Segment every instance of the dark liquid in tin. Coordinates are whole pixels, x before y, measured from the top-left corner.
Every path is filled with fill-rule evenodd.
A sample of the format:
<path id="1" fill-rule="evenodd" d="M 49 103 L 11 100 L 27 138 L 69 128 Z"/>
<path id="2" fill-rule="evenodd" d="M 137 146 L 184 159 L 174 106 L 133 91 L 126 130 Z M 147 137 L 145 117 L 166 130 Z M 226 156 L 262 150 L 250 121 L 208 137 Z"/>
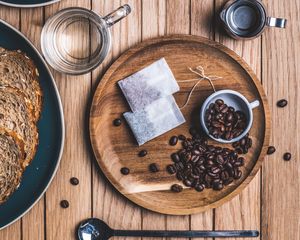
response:
<path id="1" fill-rule="evenodd" d="M 228 11 L 226 18 L 228 24 L 231 30 L 236 34 L 240 36 L 247 37 L 255 36 L 257 34 L 261 31 L 264 25 L 265 17 L 265 15 L 263 9 L 258 5 L 254 3 L 252 3 L 248 1 L 240 1 L 235 4 L 232 5 Z"/>

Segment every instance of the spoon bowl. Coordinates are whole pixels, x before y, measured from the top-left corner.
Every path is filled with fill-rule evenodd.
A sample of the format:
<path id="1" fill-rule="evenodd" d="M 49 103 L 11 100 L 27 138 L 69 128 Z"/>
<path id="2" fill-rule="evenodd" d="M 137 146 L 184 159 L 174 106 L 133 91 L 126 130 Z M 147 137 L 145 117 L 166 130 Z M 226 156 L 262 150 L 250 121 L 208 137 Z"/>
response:
<path id="1" fill-rule="evenodd" d="M 95 218 L 91 218 L 82 222 L 79 226 L 77 231 L 79 240 L 106 240 L 113 236 L 113 230 L 103 221 L 99 219 Z"/>

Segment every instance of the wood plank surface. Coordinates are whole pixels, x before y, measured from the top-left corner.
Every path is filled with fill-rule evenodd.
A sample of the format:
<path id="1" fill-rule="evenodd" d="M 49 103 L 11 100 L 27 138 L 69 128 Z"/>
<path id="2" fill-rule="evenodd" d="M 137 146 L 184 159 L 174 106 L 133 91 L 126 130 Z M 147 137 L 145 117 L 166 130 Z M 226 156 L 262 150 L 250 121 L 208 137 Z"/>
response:
<path id="1" fill-rule="evenodd" d="M 99 169 L 95 162 L 93 169 L 93 183 L 92 187 L 93 195 L 93 216 L 104 220 L 112 227 L 118 229 L 141 229 L 142 227 L 141 209 L 136 207 L 133 203 L 126 199 L 111 186 L 102 174 L 99 174 Z M 131 6 L 132 10 L 129 16 L 128 16 L 120 22 L 111 27 L 112 33 L 113 49 L 103 64 L 92 72 L 92 82 L 94 86 L 96 86 L 105 70 L 112 61 L 124 51 L 130 47 L 141 41 L 141 2 L 137 0 L 125 1 L 110 0 L 104 1 L 92 0 L 92 9 L 103 16 L 113 11 L 122 5 L 127 3 Z M 123 239 L 115 237 L 114 239 Z"/>
<path id="2" fill-rule="evenodd" d="M 191 22 L 190 23 L 191 14 L 190 16 L 191 6 L 191 2 L 188 0 L 167 0 L 166 4 L 166 34 L 190 34 Z M 166 230 L 190 230 L 190 216 L 166 216 Z"/>
<path id="3" fill-rule="evenodd" d="M 232 229 L 247 229 L 260 230 L 261 209 L 260 202 L 261 198 L 260 193 L 260 172 L 258 172 L 256 176 L 244 191 L 229 202 L 223 205 L 215 210 L 215 229 L 219 230 Z M 261 41 L 260 37 L 250 41 L 235 41 L 224 34 L 219 21 L 216 21 L 216 36 L 215 40 L 223 44 L 233 50 L 243 58 L 252 68 L 258 77 L 260 78 L 261 74 Z M 223 0 L 216 0 L 216 5 L 215 14 L 217 18 L 222 7 L 227 1 Z"/>
<path id="4" fill-rule="evenodd" d="M 91 88 L 90 74 L 79 76 L 69 76 L 53 71 L 56 82 L 62 99 L 66 128 L 65 145 L 60 167 L 50 187 L 46 194 L 46 199 L 45 238 L 50 240 L 55 239 L 74 239 L 75 235 L 75 229 L 79 222 L 91 216 L 92 212 L 91 199 L 91 168 L 90 153 L 88 150 L 86 138 L 88 140 L 86 121 L 86 110 Z M 89 1 L 76 0 L 68 1 L 69 0 L 45 7 L 45 20 L 60 9 L 73 6 L 77 6 L 84 7 L 89 9 L 91 6 Z M 65 199 L 69 201 L 70 206 L 66 209 L 60 208 L 60 201 Z M 76 187 L 70 184 L 70 177 L 77 177 L 80 182 Z M 84 36 L 75 40 L 75 42 L 70 42 L 71 47 L 82 42 L 86 41 Z"/>
<path id="5" fill-rule="evenodd" d="M 142 1 L 142 41 L 152 38 L 162 36 L 166 34 L 166 21 L 167 5 L 166 1 L 154 0 L 147 1 Z M 167 230 L 167 219 L 165 215 L 156 213 L 143 209 L 142 212 L 142 228 L 152 230 Z M 156 238 L 152 238 L 153 240 Z"/>
<path id="6" fill-rule="evenodd" d="M 215 11 L 214 1 L 208 0 L 199 1 L 197 0 L 191 0 L 191 34 L 194 35 L 203 36 L 208 38 L 214 41 L 215 32 L 214 10 Z M 209 210 L 202 213 L 191 215 L 190 220 L 190 226 L 191 230 L 213 230 L 214 226 L 214 210 Z"/>
<path id="7" fill-rule="evenodd" d="M 299 130 L 300 124 L 300 113 L 299 109 L 300 93 L 300 70 L 299 66 L 300 60 L 300 18 L 299 14 L 300 10 L 300 5 L 298 0 L 290 0 L 285 2 L 283 7 L 282 2 L 267 0 L 266 6 L 271 16 L 288 18 L 286 30 L 271 28 L 264 33 L 262 42 L 263 46 L 263 81 L 267 94 L 272 115 L 273 123 L 273 129 L 271 143 L 276 147 L 277 151 L 271 156 L 265 159 L 263 168 L 262 191 L 262 240 L 300 239 L 300 165 L 300 134 Z M 278 108 L 276 104 L 278 100 L 284 98 L 289 102 L 286 108 Z M 285 152 L 291 152 L 293 158 L 288 163 L 281 158 Z"/>
<path id="8" fill-rule="evenodd" d="M 300 134 L 297 130 L 300 126 L 300 115 L 297 104 L 300 100 L 300 77 L 300 45 L 300 5 L 298 0 L 288 0 L 284 2 L 277 0 L 264 0 L 269 14 L 275 16 L 288 18 L 287 30 L 267 29 L 262 37 L 249 41 L 236 41 L 224 35 L 216 20 L 219 9 L 227 1 L 223 0 L 76 0 L 62 0 L 61 2 L 44 8 L 22 10 L 15 8 L 0 6 L 0 17 L 21 30 L 40 49 L 40 30 L 45 20 L 60 9 L 70 6 L 80 6 L 92 9 L 103 16 L 125 3 L 129 3 L 133 9 L 132 13 L 125 19 L 111 28 L 113 40 L 112 48 L 105 62 L 90 74 L 75 77 L 53 72 L 62 98 L 65 115 L 66 131 L 66 139 L 64 153 L 58 173 L 46 194 L 31 211 L 21 219 L 0 232 L 0 240 L 34 240 L 75 239 L 74 233 L 76 224 L 80 221 L 91 216 L 102 218 L 115 228 L 131 229 L 261 229 L 261 240 L 300 240 L 300 182 L 299 154 Z M 217 209 L 190 216 L 168 216 L 151 212 L 137 206 L 126 199 L 113 188 L 99 170 L 95 162 L 89 142 L 87 120 L 92 94 L 105 71 L 114 60 L 124 51 L 135 44 L 150 38 L 174 33 L 191 34 L 208 37 L 222 43 L 241 55 L 261 79 L 270 104 L 273 127 L 271 143 L 277 149 L 276 153 L 266 158 L 261 171 L 241 194 Z M 276 101 L 284 97 L 290 102 L 286 108 L 280 109 L 276 107 Z M 282 160 L 283 153 L 288 151 L 292 152 L 292 159 L 289 163 Z M 70 203 L 69 209 L 62 209 L 59 204 L 62 199 L 67 199 Z M 80 184 L 74 187 L 68 182 L 72 176 L 79 178 Z"/>

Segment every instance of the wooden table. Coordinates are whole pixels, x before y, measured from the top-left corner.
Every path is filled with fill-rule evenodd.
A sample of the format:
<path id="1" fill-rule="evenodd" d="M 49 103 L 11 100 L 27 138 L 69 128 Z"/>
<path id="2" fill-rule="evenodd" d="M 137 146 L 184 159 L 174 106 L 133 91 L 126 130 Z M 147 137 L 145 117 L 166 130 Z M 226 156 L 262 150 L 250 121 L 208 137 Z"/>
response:
<path id="1" fill-rule="evenodd" d="M 299 185 L 300 169 L 299 165 L 300 153 L 300 113 L 299 109 L 300 95 L 300 7 L 299 0 L 264 0 L 270 15 L 288 18 L 287 30 L 267 29 L 263 36 L 251 41 L 234 41 L 222 33 L 215 19 L 224 0 L 65 0 L 60 1 L 62 2 L 43 8 L 19 10 L 0 6 L 0 17 L 20 29 L 36 46 L 40 49 L 40 33 L 45 20 L 60 9 L 72 6 L 79 6 L 91 9 L 102 14 L 106 14 L 124 3 L 128 3 L 134 8 L 130 16 L 112 28 L 113 47 L 104 64 L 91 73 L 81 76 L 67 76 L 53 71 L 61 96 L 64 108 L 66 128 L 66 139 L 64 152 L 60 167 L 54 180 L 45 195 L 33 209 L 20 220 L 0 232 L 0 240 L 53 240 L 64 240 L 75 239 L 75 226 L 83 219 L 94 216 L 106 220 L 113 228 L 140 229 L 255 229 L 261 230 L 261 240 L 300 240 L 300 189 Z M 200 35 L 222 43 L 235 51 L 247 61 L 261 79 L 269 101 L 273 123 L 271 142 L 277 149 L 276 153 L 266 158 L 260 171 L 255 178 L 245 190 L 231 201 L 216 209 L 190 216 L 168 216 L 154 213 L 139 207 L 128 201 L 117 192 L 112 187 L 100 173 L 95 163 L 89 143 L 87 120 L 91 96 L 107 67 L 125 50 L 139 42 L 150 38 L 174 33 Z M 285 97 L 289 102 L 286 108 L 276 108 L 276 101 Z M 287 151 L 292 152 L 292 159 L 288 162 L 282 161 L 282 154 Z M 68 180 L 74 176 L 78 177 L 81 183 L 77 186 L 72 186 Z M 70 203 L 70 208 L 62 209 L 59 204 L 62 199 L 67 199 Z"/>

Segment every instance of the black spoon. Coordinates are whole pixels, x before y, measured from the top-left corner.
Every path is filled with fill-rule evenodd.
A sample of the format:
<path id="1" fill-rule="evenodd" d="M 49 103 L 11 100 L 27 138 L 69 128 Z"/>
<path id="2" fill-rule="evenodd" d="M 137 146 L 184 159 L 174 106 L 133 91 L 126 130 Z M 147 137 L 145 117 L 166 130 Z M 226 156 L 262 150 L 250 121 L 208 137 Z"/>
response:
<path id="1" fill-rule="evenodd" d="M 189 238 L 200 237 L 217 237 L 221 238 L 232 237 L 242 237 L 240 238 L 249 237 L 258 237 L 260 232 L 253 230 L 243 230 L 221 231 L 163 231 L 141 230 L 115 230 L 110 228 L 106 223 L 99 219 L 94 218 L 90 218 L 82 222 L 78 228 L 78 236 L 79 240 L 106 240 L 113 236 L 140 237 L 185 237 Z"/>

